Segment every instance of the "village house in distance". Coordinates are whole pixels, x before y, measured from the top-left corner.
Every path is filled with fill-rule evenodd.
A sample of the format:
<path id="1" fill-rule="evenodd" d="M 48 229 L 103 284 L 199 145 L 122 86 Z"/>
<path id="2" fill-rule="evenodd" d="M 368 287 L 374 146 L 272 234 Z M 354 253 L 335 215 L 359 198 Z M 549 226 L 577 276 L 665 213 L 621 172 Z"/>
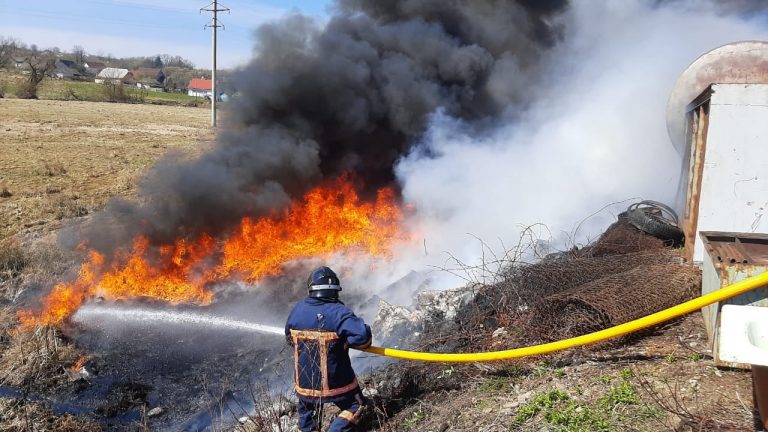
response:
<path id="1" fill-rule="evenodd" d="M 212 97 L 212 81 L 209 79 L 195 78 L 191 79 L 187 87 L 188 93 L 189 96 L 204 97 Z"/>
<path id="2" fill-rule="evenodd" d="M 107 67 L 100 71 L 93 82 L 100 83 L 108 82 L 116 84 L 121 83 L 126 83 L 133 79 L 133 75 L 128 69 Z"/>

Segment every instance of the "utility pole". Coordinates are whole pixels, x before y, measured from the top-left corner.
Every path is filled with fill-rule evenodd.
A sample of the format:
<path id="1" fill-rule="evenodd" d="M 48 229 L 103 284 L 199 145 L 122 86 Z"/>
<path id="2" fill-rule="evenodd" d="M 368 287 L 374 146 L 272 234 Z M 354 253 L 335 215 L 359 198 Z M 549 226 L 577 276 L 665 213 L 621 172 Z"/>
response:
<path id="1" fill-rule="evenodd" d="M 201 14 L 203 11 L 212 13 L 212 20 L 203 27 L 212 29 L 212 59 L 211 76 L 212 86 L 211 109 L 211 126 L 215 128 L 217 123 L 216 114 L 217 91 L 216 84 L 217 54 L 217 29 L 220 27 L 224 29 L 223 25 L 218 22 L 218 12 L 225 12 L 229 13 L 230 9 L 226 7 L 219 5 L 217 0 L 213 0 L 210 4 L 205 7 L 200 9 Z"/>

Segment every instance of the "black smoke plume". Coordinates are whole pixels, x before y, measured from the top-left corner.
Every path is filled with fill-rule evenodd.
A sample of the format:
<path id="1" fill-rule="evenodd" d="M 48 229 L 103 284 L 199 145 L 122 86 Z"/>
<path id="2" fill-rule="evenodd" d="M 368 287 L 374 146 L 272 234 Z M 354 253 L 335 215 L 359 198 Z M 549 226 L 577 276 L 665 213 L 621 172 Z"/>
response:
<path id="1" fill-rule="evenodd" d="M 225 114 L 212 149 L 195 160 L 173 155 L 162 159 L 139 184 L 138 202 L 115 200 L 88 228 L 86 236 L 91 247 L 108 252 L 141 232 L 157 243 L 207 232 L 217 234 L 232 228 L 244 215 L 258 216 L 282 207 L 321 180 L 349 170 L 370 191 L 393 182 L 393 164 L 406 153 L 424 132 L 430 115 L 439 111 L 475 124 L 494 118 L 509 105 L 530 99 L 530 89 L 545 50 L 558 42 L 557 15 L 567 7 L 565 0 L 476 0 L 468 1 L 446 0 L 339 0 L 329 21 L 323 27 L 308 17 L 296 14 L 258 28 L 254 60 L 234 74 L 233 87 L 238 91 Z"/>

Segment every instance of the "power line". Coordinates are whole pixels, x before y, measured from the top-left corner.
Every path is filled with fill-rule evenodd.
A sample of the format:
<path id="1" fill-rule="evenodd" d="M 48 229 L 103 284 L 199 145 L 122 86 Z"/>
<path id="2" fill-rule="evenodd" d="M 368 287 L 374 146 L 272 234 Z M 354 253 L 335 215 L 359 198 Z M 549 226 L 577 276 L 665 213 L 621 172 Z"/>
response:
<path id="1" fill-rule="evenodd" d="M 211 126 L 215 128 L 216 126 L 216 113 L 217 91 L 216 87 L 217 51 L 217 31 L 219 27 L 225 29 L 224 25 L 219 23 L 218 16 L 218 12 L 225 12 L 229 13 L 230 9 L 224 6 L 219 5 L 217 0 L 213 0 L 210 4 L 205 7 L 200 9 L 201 14 L 204 11 L 212 13 L 212 18 L 210 22 L 203 27 L 212 29 L 212 61 L 211 76 L 212 86 L 211 109 Z"/>
<path id="2" fill-rule="evenodd" d="M 110 24 L 118 24 L 127 26 L 149 28 L 153 28 L 157 29 L 157 25 L 161 19 L 157 18 L 156 22 L 149 22 L 145 19 L 141 20 L 126 20 L 126 15 L 119 18 L 97 15 L 68 13 L 56 11 L 56 12 L 36 10 L 19 7 L 15 7 L 13 14 L 20 17 L 47 18 L 54 22 L 71 23 L 76 20 L 98 21 Z M 72 31 L 77 29 L 68 29 Z M 127 18 L 131 18 L 129 15 Z"/>

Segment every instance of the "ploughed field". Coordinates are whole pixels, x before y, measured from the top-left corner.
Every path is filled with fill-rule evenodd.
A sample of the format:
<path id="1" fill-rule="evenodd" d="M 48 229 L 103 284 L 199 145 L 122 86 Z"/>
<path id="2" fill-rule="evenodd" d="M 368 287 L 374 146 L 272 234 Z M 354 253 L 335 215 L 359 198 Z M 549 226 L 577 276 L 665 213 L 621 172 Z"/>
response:
<path id="1" fill-rule="evenodd" d="M 69 219 L 85 216 L 100 208 L 113 196 L 130 196 L 135 194 L 137 180 L 143 171 L 171 149 L 180 150 L 178 157 L 194 154 L 212 140 L 213 134 L 209 126 L 209 110 L 200 108 L 156 105 L 43 100 L 0 99 L 0 239 L 18 234 L 41 233 L 55 229 Z"/>

